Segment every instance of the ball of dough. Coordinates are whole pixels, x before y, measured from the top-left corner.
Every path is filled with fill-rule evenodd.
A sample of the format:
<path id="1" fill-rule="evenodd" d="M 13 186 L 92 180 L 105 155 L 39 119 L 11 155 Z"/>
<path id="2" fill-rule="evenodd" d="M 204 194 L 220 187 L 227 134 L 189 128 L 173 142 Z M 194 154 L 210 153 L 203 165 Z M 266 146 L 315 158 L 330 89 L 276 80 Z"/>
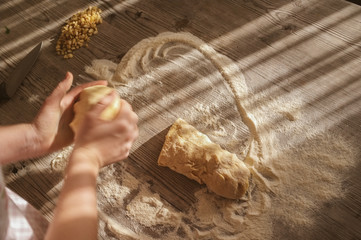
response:
<path id="1" fill-rule="evenodd" d="M 73 120 L 70 124 L 70 126 L 76 135 L 83 120 L 86 113 L 90 110 L 92 106 L 96 104 L 103 98 L 109 94 L 114 90 L 106 86 L 100 85 L 96 85 L 83 89 L 79 97 L 79 101 L 74 104 L 74 111 L 75 115 Z M 114 119 L 118 113 L 120 109 L 120 97 L 114 99 L 112 103 L 100 114 L 100 119 L 104 120 L 109 121 Z"/>

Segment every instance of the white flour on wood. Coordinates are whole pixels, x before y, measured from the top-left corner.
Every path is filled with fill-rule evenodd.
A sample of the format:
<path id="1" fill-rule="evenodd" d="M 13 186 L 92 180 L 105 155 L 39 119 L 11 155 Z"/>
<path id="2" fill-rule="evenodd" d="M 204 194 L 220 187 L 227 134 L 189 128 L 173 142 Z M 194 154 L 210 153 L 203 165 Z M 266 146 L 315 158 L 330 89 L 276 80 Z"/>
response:
<path id="1" fill-rule="evenodd" d="M 235 152 L 247 165 L 252 173 L 250 189 L 242 200 L 227 200 L 207 191 L 205 187 L 195 193 L 196 201 L 188 211 L 181 211 L 171 205 L 157 192 L 152 191 L 146 177 L 134 176 L 128 172 L 128 161 L 110 166 L 102 170 L 98 183 L 99 206 L 104 224 L 100 225 L 101 234 L 111 239 L 286 239 L 292 231 L 292 238 L 303 238 L 305 231 L 317 221 L 316 215 L 323 205 L 332 199 L 342 197 L 345 192 L 342 184 L 348 169 L 354 165 L 359 154 L 357 150 L 340 131 L 328 131 L 332 126 L 320 126 L 314 123 L 315 119 L 306 119 L 304 112 L 310 108 L 300 97 L 296 99 L 290 93 L 273 98 L 271 90 L 256 93 L 248 92 L 243 74 L 231 60 L 219 54 L 211 47 L 199 39 L 188 33 L 163 33 L 156 37 L 143 40 L 129 51 L 118 65 L 101 60 L 96 61 L 85 70 L 94 76 L 111 81 L 116 87 L 121 96 L 132 103 L 138 98 L 145 98 L 150 103 L 140 107 L 138 115 L 146 116 L 143 109 L 156 107 L 153 103 L 161 104 L 178 103 L 174 96 L 166 94 L 158 98 L 154 87 L 158 87 L 159 91 L 163 91 L 164 84 L 157 74 L 164 74 L 170 78 L 177 65 L 190 68 L 193 56 L 203 56 L 211 68 L 218 71 L 218 75 L 222 77 L 235 101 L 236 109 L 249 131 L 249 138 L 240 138 L 241 131 L 237 122 L 224 116 L 226 107 L 219 102 L 193 104 L 180 116 L 199 128 L 217 142 L 230 151 Z M 156 67 L 152 64 L 165 58 L 170 64 Z M 208 72 L 202 75 L 202 69 L 195 79 L 207 80 Z M 192 91 L 198 86 L 195 80 L 193 87 L 185 90 Z M 128 84 L 122 87 L 119 83 Z"/>
<path id="2" fill-rule="evenodd" d="M 69 157 L 73 149 L 73 146 L 68 146 L 63 149 L 58 153 L 56 153 L 56 157 L 52 159 L 51 164 L 50 162 L 52 171 L 56 172 L 60 172 L 64 173 L 68 160 Z"/>

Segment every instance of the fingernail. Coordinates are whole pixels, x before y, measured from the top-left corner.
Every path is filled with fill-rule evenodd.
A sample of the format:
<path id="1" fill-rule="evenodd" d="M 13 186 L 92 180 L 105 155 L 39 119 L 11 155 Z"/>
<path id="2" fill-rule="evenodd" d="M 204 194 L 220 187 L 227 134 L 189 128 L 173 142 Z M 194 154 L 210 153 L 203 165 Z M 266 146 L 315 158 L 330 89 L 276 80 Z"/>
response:
<path id="1" fill-rule="evenodd" d="M 113 100 L 114 96 L 114 92 L 111 93 L 103 98 L 102 99 L 100 102 L 103 104 L 107 105 L 111 103 Z"/>
<path id="2" fill-rule="evenodd" d="M 68 70 L 66 73 L 65 79 L 66 77 L 67 79 L 70 78 L 71 74 Z"/>

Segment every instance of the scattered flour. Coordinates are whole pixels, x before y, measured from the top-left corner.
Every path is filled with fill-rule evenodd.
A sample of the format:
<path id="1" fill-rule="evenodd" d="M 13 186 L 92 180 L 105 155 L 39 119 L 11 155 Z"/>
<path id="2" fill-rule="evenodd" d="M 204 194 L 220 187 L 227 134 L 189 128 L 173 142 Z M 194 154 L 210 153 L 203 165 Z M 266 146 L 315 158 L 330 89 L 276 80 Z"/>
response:
<path id="1" fill-rule="evenodd" d="M 57 154 L 55 158 L 53 158 L 50 164 L 51 165 L 51 169 L 56 172 L 64 172 L 68 161 L 68 159 L 73 149 L 73 146 L 68 146 L 70 147 L 66 147 L 61 151 Z"/>
<path id="2" fill-rule="evenodd" d="M 176 213 L 174 209 L 169 206 L 165 206 L 161 199 L 159 195 L 151 192 L 144 187 L 137 196 L 137 197 L 132 200 L 127 206 L 127 215 L 132 219 L 147 227 L 155 226 L 160 224 L 165 225 L 169 224 L 174 225 L 178 225 L 180 221 L 180 214 Z"/>
<path id="3" fill-rule="evenodd" d="M 100 175 L 98 187 L 99 198 L 104 197 L 108 201 L 100 204 L 100 215 L 105 224 L 101 231 L 111 239 L 287 239 L 287 233 L 294 232 L 293 236 L 301 239 L 305 230 L 315 222 L 315 215 L 324 204 L 334 198 L 342 197 L 345 192 L 342 185 L 347 172 L 357 161 L 357 148 L 350 143 L 341 131 L 329 131 L 330 127 L 317 124 L 303 113 L 311 108 L 303 101 L 301 96 L 295 96 L 290 93 L 274 97 L 271 91 L 249 93 L 242 73 L 232 61 L 216 52 L 208 45 L 199 39 L 188 33 L 164 33 L 156 37 L 143 40 L 129 51 L 118 65 L 105 60 L 95 60 L 92 67 L 86 67 L 86 72 L 98 78 L 109 79 L 121 95 L 129 100 L 143 95 L 135 95 L 132 89 L 143 94 L 145 98 L 152 100 L 153 95 L 149 88 L 152 83 L 162 87 L 162 82 L 157 81 L 150 73 L 155 70 L 151 67 L 151 62 L 172 54 L 183 57 L 171 61 L 187 61 L 184 52 L 198 51 L 217 69 L 235 98 L 238 112 L 249 129 L 250 138 L 245 140 L 238 137 L 236 123 L 225 118 L 220 106 L 217 102 L 206 105 L 201 103 L 193 105 L 185 114 L 187 120 L 209 130 L 214 139 L 228 139 L 225 144 L 242 156 L 252 173 L 251 181 L 249 190 L 244 198 L 236 201 L 224 199 L 209 192 L 204 188 L 196 193 L 197 202 L 186 212 L 179 211 L 170 205 L 158 194 L 151 191 L 146 180 L 141 177 L 136 177 L 127 172 L 127 163 L 115 164 L 104 169 Z M 176 101 L 171 95 L 155 101 Z M 165 66 L 159 69 L 172 75 L 172 71 Z M 56 169 L 60 169 L 57 159 L 52 165 Z M 127 82 L 127 86 L 120 85 Z"/>
<path id="4" fill-rule="evenodd" d="M 96 79 L 101 79 L 105 80 L 110 81 L 112 77 L 117 66 L 117 64 L 116 64 L 111 61 L 104 59 L 95 59 L 97 60 L 93 60 L 92 65 L 91 67 L 87 66 L 85 68 L 85 72 L 86 72 L 90 75 Z"/>

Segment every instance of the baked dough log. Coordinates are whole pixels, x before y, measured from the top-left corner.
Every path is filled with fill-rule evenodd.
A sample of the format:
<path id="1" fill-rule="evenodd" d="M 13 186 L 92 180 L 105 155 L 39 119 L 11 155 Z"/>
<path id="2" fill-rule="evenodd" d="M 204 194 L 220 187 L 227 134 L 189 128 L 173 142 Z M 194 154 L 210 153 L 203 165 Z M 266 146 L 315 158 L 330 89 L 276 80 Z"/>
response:
<path id="1" fill-rule="evenodd" d="M 79 97 L 79 101 L 74 104 L 74 111 L 75 115 L 73 120 L 70 124 L 70 126 L 76 135 L 80 125 L 82 122 L 87 111 L 89 111 L 91 107 L 100 101 L 100 100 L 113 91 L 113 89 L 106 86 L 100 85 L 96 85 L 83 89 Z M 120 108 L 120 98 L 115 98 L 111 104 L 101 113 L 100 118 L 104 120 L 113 120 L 118 113 Z"/>
<path id="2" fill-rule="evenodd" d="M 202 133 L 179 117 L 174 123 L 167 134 L 166 139 L 158 159 L 158 165 L 165 166 L 194 180 L 201 184 L 205 183 L 210 190 L 219 195 L 231 199 L 237 199 L 242 197 L 248 188 L 249 184 L 248 180 L 250 175 L 250 171 L 243 162 L 235 155 L 223 149 L 217 144 L 212 142 L 206 135 Z"/>

